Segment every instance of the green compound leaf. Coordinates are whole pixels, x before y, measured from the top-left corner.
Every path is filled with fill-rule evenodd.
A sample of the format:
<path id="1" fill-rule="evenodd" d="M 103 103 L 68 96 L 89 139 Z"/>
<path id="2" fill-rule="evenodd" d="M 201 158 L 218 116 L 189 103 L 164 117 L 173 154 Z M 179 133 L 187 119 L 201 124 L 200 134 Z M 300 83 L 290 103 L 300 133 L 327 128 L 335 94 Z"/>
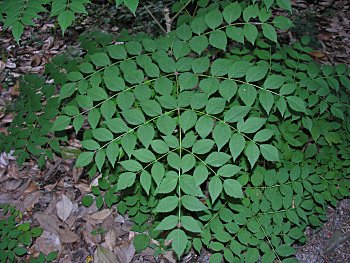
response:
<path id="1" fill-rule="evenodd" d="M 226 6 L 223 11 L 223 16 L 226 22 L 229 24 L 237 20 L 241 15 L 242 10 L 240 5 L 236 2 L 235 2 Z"/>
<path id="2" fill-rule="evenodd" d="M 199 221 L 195 220 L 193 217 L 189 216 L 182 216 L 181 219 L 181 224 L 183 228 L 187 230 L 195 233 L 199 233 L 202 232 L 201 227 Z"/>
<path id="3" fill-rule="evenodd" d="M 63 35 L 64 33 L 69 26 L 72 25 L 73 21 L 75 20 L 75 16 L 73 12 L 70 10 L 66 10 L 64 11 L 58 15 L 58 22 L 62 30 Z"/>
<path id="4" fill-rule="evenodd" d="M 195 142 L 192 149 L 192 152 L 196 154 L 203 154 L 207 153 L 211 150 L 214 145 L 214 141 L 209 139 L 203 139 Z"/>
<path id="5" fill-rule="evenodd" d="M 188 239 L 186 234 L 183 230 L 179 229 L 176 229 L 169 233 L 166 240 L 169 241 L 171 241 L 171 246 L 172 248 L 178 256 L 179 259 L 181 256 L 184 252 L 187 245 L 187 243 Z"/>
<path id="6" fill-rule="evenodd" d="M 255 167 L 254 166 L 258 159 L 260 154 L 260 151 L 258 147 L 254 142 L 250 141 L 245 149 L 245 155 L 246 155 L 251 166 L 251 167 Z"/>
<path id="7" fill-rule="evenodd" d="M 260 150 L 262 155 L 266 160 L 271 161 L 280 161 L 278 151 L 276 147 L 268 144 L 264 144 L 260 145 Z"/>
<path id="8" fill-rule="evenodd" d="M 230 155 L 226 154 L 227 153 L 217 152 L 214 152 L 210 153 L 208 157 L 207 157 L 205 161 L 208 165 L 216 167 L 222 166 L 224 164 L 230 159 Z"/>
<path id="9" fill-rule="evenodd" d="M 209 43 L 208 39 L 207 37 L 203 35 L 204 36 L 197 36 L 193 37 L 189 42 L 189 45 L 192 50 L 197 53 L 200 54 L 208 47 Z"/>
<path id="10" fill-rule="evenodd" d="M 23 247 L 17 247 L 12 251 L 18 256 L 22 256 L 26 254 L 27 253 L 27 249 L 26 249 Z"/>
<path id="11" fill-rule="evenodd" d="M 98 128 L 94 130 L 92 130 L 92 135 L 93 133 L 94 138 L 102 142 L 110 141 L 113 140 L 114 136 L 113 135 L 108 129 L 102 128 Z"/>
<path id="12" fill-rule="evenodd" d="M 213 203 L 214 203 L 221 193 L 223 188 L 223 185 L 221 180 L 218 176 L 214 176 L 209 182 L 209 192 L 212 202 Z"/>
<path id="13" fill-rule="evenodd" d="M 268 129 L 264 129 L 262 130 L 261 130 L 254 135 L 253 141 L 258 142 L 264 142 L 269 140 L 274 134 L 274 132 L 272 130 Z"/>
<path id="14" fill-rule="evenodd" d="M 207 209 L 207 207 L 195 197 L 189 195 L 185 195 L 181 197 L 181 202 L 182 204 L 187 210 L 192 211 L 202 211 Z"/>
<path id="15" fill-rule="evenodd" d="M 278 5 L 280 7 L 291 12 L 292 12 L 291 5 L 291 0 L 276 0 L 276 2 Z"/>
<path id="16" fill-rule="evenodd" d="M 60 94 L 60 100 L 62 100 L 69 97 L 75 92 L 76 88 L 76 84 L 74 83 L 68 83 L 66 84 L 61 87 Z"/>
<path id="17" fill-rule="evenodd" d="M 276 249 L 275 248 L 277 254 L 281 256 L 286 257 L 294 254 L 296 250 L 292 247 L 286 244 L 278 246 Z"/>
<path id="18" fill-rule="evenodd" d="M 125 189 L 133 185 L 135 181 L 136 177 L 136 173 L 126 172 L 121 174 L 120 174 L 117 185 L 117 191 Z"/>
<path id="19" fill-rule="evenodd" d="M 301 112 L 306 113 L 306 109 L 305 102 L 300 98 L 296 96 L 289 96 L 287 97 L 286 97 L 289 107 L 294 110 L 298 112 Z"/>
<path id="20" fill-rule="evenodd" d="M 82 204 L 87 207 L 91 206 L 92 205 L 94 200 L 92 196 L 91 195 L 87 195 L 83 197 L 82 200 Z"/>
<path id="21" fill-rule="evenodd" d="M 277 42 L 277 34 L 275 29 L 272 25 L 268 24 L 263 24 L 262 26 L 263 34 L 265 37 L 274 42 Z"/>
<path id="22" fill-rule="evenodd" d="M 246 141 L 244 137 L 240 134 L 238 133 L 234 133 L 236 134 L 233 134 L 230 140 L 229 145 L 230 151 L 234 161 L 235 161 L 240 154 L 241 154 L 245 147 Z"/>
<path id="23" fill-rule="evenodd" d="M 258 30 L 256 26 L 248 23 L 244 25 L 243 30 L 243 34 L 246 39 L 251 43 L 254 45 L 256 39 L 258 35 Z"/>
<path id="24" fill-rule="evenodd" d="M 92 152 L 84 152 L 79 155 L 75 164 L 76 167 L 82 167 L 86 166 L 91 163 L 92 159 L 93 159 L 94 153 Z"/>
<path id="25" fill-rule="evenodd" d="M 210 33 L 209 38 L 209 44 L 216 48 L 223 50 L 225 50 L 227 45 L 227 38 L 225 32 L 221 30 L 217 30 Z"/>
<path id="26" fill-rule="evenodd" d="M 147 195 L 149 195 L 149 192 L 151 187 L 152 179 L 150 174 L 146 171 L 142 171 L 140 178 L 140 182 L 144 190 L 146 191 Z"/>
<path id="27" fill-rule="evenodd" d="M 215 29 L 221 25 L 223 21 L 223 16 L 221 12 L 217 9 L 213 9 L 213 10 L 207 13 L 204 18 L 205 18 L 205 22 L 208 26 L 211 29 Z"/>
<path id="28" fill-rule="evenodd" d="M 288 18 L 283 16 L 278 16 L 274 18 L 272 22 L 275 27 L 280 29 L 282 30 L 286 30 L 292 27 L 293 26 L 293 22 Z"/>
<path id="29" fill-rule="evenodd" d="M 268 68 L 263 66 L 253 66 L 248 69 L 246 75 L 246 81 L 249 82 L 255 82 L 260 80 L 264 78 L 266 75 L 268 71 Z"/>
<path id="30" fill-rule="evenodd" d="M 176 227 L 179 222 L 179 218 L 177 216 L 171 215 L 166 217 L 158 224 L 158 226 L 154 229 L 157 230 L 170 230 Z"/>
<path id="31" fill-rule="evenodd" d="M 243 198 L 243 195 L 242 186 L 237 180 L 231 179 L 225 179 L 224 182 L 223 186 L 226 194 L 232 197 L 237 198 Z"/>
<path id="32" fill-rule="evenodd" d="M 135 160 L 128 160 L 119 162 L 120 164 L 121 165 L 122 165 L 125 170 L 133 172 L 137 172 L 141 170 L 142 170 L 142 165 L 138 162 Z"/>
<path id="33" fill-rule="evenodd" d="M 98 67 L 103 67 L 109 65 L 111 62 L 107 54 L 102 52 L 100 53 L 96 53 L 92 55 L 91 56 L 91 61 Z"/>
<path id="34" fill-rule="evenodd" d="M 137 252 L 139 252 L 147 248 L 150 243 L 150 237 L 148 235 L 144 234 L 137 234 L 134 238 L 133 243 Z"/>
<path id="35" fill-rule="evenodd" d="M 126 7 L 128 7 L 133 14 L 136 15 L 136 10 L 139 4 L 139 0 L 124 0 L 124 3 Z"/>
<path id="36" fill-rule="evenodd" d="M 60 131 L 65 130 L 70 123 L 71 119 L 71 117 L 65 116 L 64 115 L 62 116 L 57 117 L 57 118 L 54 123 L 52 127 L 52 130 L 55 131 Z"/>
<path id="37" fill-rule="evenodd" d="M 173 211 L 178 205 L 179 201 L 178 197 L 174 196 L 169 196 L 160 200 L 160 201 L 154 211 L 156 213 L 165 213 Z"/>
<path id="38" fill-rule="evenodd" d="M 266 119 L 262 118 L 254 117 L 249 118 L 243 122 L 239 122 L 237 125 L 237 130 L 242 133 L 254 133 L 258 131 L 266 122 Z"/>

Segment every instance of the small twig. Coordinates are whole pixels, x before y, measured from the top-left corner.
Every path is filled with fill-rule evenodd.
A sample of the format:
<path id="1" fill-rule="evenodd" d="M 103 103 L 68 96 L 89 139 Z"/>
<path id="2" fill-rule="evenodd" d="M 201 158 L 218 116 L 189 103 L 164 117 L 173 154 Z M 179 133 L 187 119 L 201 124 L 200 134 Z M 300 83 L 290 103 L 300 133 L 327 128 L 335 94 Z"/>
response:
<path id="1" fill-rule="evenodd" d="M 143 6 L 153 19 L 164 33 L 168 33 L 167 32 L 160 23 L 155 17 L 152 13 L 147 7 L 144 3 Z"/>
<path id="2" fill-rule="evenodd" d="M 191 2 L 191 0 L 188 0 L 184 6 L 170 19 L 173 21 L 174 21 L 177 16 L 185 9 L 186 9 L 186 8 Z"/>
<path id="3" fill-rule="evenodd" d="M 170 17 L 170 10 L 167 8 L 165 8 L 164 11 L 164 15 L 166 26 L 166 33 L 169 33 L 171 30 L 172 23 L 172 19 Z"/>

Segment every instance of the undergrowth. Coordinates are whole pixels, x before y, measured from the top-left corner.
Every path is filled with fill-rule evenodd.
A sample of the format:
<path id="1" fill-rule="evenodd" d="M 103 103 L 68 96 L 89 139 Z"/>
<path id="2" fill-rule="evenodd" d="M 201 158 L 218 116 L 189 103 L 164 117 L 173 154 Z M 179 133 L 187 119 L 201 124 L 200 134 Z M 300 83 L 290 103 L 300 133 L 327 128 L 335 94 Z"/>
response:
<path id="1" fill-rule="evenodd" d="M 33 238 L 36 238 L 42 235 L 43 230 L 38 227 L 31 227 L 30 222 L 19 223 L 20 219 L 21 221 L 22 214 L 12 206 L 8 205 L 0 205 L 0 235 L 1 239 L 0 248 L 0 262 L 17 262 L 19 258 L 25 256 L 28 252 L 27 247 L 29 247 L 32 243 Z M 52 252 L 45 256 L 42 252 L 36 257 L 30 257 L 30 263 L 40 263 L 51 262 L 56 259 L 57 252 Z"/>
<path id="2" fill-rule="evenodd" d="M 173 9 L 176 13 L 176 28 L 165 36 L 152 39 L 145 36 L 126 39 L 124 44 L 111 44 L 114 36 L 102 34 L 83 37 L 81 47 L 87 51 L 83 58 L 70 60 L 65 56 L 56 57 L 46 68 L 47 75 L 61 86 L 58 96 L 52 96 L 52 87 L 34 77 L 30 83 L 42 82 L 39 86 L 32 84 L 21 87 L 25 91 L 21 109 L 25 109 L 30 97 L 38 105 L 26 114 L 20 113 L 2 144 L 7 151 L 16 147 L 20 163 L 34 154 L 44 166 L 46 153 L 51 157 L 72 134 L 80 139 L 84 150 L 77 159 L 76 166 L 84 167 L 90 178 L 98 176 L 98 186 L 92 186 L 92 194 L 83 197 L 82 204 L 88 206 L 95 202 L 98 208 L 116 206 L 119 213 L 128 215 L 134 222 L 133 230 L 140 233 L 135 237 L 134 244 L 139 251 L 149 246 L 156 248 L 156 256 L 170 249 L 174 250 L 179 259 L 192 249 L 199 253 L 203 247 L 212 251 L 210 262 L 270 262 L 276 259 L 282 262 L 295 262 L 293 245 L 306 242 L 304 231 L 307 226 L 319 228 L 326 219 L 326 207 L 349 195 L 350 162 L 349 157 L 349 68 L 345 65 L 317 65 L 309 55 L 308 38 L 289 46 L 278 44 L 276 29 L 287 30 L 293 23 L 284 16 L 271 17 L 271 7 L 276 6 L 291 10 L 290 0 L 266 0 L 237 2 L 225 1 L 198 1 L 193 15 L 186 11 L 186 4 L 176 3 Z M 29 142 L 25 151 L 15 135 Z M 151 239 L 157 240 L 159 245 L 155 246 Z M 36 94 L 27 96 L 31 89 Z"/>

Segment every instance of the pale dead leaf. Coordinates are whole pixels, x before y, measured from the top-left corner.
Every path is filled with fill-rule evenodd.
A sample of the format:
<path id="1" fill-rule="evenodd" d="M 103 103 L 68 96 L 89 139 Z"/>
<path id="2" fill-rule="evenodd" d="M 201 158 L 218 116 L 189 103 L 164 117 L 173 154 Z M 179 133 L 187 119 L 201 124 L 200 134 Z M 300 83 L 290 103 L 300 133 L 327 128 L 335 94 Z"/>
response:
<path id="1" fill-rule="evenodd" d="M 42 235 L 36 239 L 35 244 L 35 246 L 37 250 L 42 252 L 46 255 L 53 251 L 60 251 L 62 248 L 61 243 L 59 238 L 55 233 L 51 233 L 46 231 L 43 231 Z"/>
<path id="2" fill-rule="evenodd" d="M 32 193 L 31 193 L 27 195 L 23 202 L 24 208 L 28 210 L 33 208 L 36 203 L 38 203 L 42 195 L 41 192 L 37 191 Z"/>
<path id="3" fill-rule="evenodd" d="M 171 263 L 176 263 L 177 261 L 176 257 L 173 251 L 167 251 L 164 256 L 165 260 L 166 259 Z"/>
<path id="4" fill-rule="evenodd" d="M 7 61 L 5 64 L 6 67 L 11 69 L 15 69 L 16 68 L 16 64 L 10 61 Z"/>
<path id="5" fill-rule="evenodd" d="M 61 200 L 56 204 L 57 214 L 59 218 L 63 221 L 66 221 L 67 217 L 68 218 L 72 211 L 73 205 L 69 198 L 65 195 L 62 195 L 61 198 Z"/>
<path id="6" fill-rule="evenodd" d="M 34 218 L 36 218 L 42 228 L 48 232 L 57 233 L 59 232 L 59 222 L 56 217 L 57 216 L 40 213 L 36 213 L 34 216 Z"/>
<path id="7" fill-rule="evenodd" d="M 106 248 L 102 247 L 103 246 L 98 246 L 95 252 L 96 254 L 96 256 L 94 258 L 94 263 L 125 263 L 127 262 L 122 262 L 118 260 L 117 256 L 112 252 Z"/>
<path id="8" fill-rule="evenodd" d="M 61 241 L 63 243 L 72 243 L 76 242 L 79 238 L 75 233 L 65 228 L 60 228 L 58 233 Z"/>
<path id="9" fill-rule="evenodd" d="M 117 242 L 117 238 L 116 233 L 114 229 L 110 229 L 106 234 L 105 237 L 105 241 L 107 246 L 109 250 L 113 250 L 113 249 L 115 246 Z"/>
<path id="10" fill-rule="evenodd" d="M 106 209 L 102 210 L 98 212 L 91 215 L 91 218 L 97 220 L 103 220 L 107 218 L 112 212 L 110 209 Z"/>
<path id="11" fill-rule="evenodd" d="M 83 237 L 85 241 L 85 242 L 91 246 L 92 247 L 98 244 L 97 243 L 97 242 L 95 238 L 91 233 L 91 232 L 85 230 L 83 231 L 82 232 Z"/>
<path id="12" fill-rule="evenodd" d="M 119 260 L 119 262 L 128 263 L 130 263 L 132 260 L 135 254 L 135 248 L 133 244 L 126 243 L 119 246 L 117 246 L 114 248 L 114 252 L 117 256 Z"/>

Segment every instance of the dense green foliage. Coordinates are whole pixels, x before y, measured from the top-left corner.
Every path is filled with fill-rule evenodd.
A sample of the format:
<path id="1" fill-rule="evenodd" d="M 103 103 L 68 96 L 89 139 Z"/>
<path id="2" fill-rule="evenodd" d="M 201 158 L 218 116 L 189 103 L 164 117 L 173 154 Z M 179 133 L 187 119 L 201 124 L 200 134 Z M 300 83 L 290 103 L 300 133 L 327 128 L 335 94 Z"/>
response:
<path id="1" fill-rule="evenodd" d="M 349 109 L 349 68 L 345 65 L 329 66 L 316 64 L 309 55 L 308 38 L 291 46 L 280 46 L 277 42 L 276 28 L 285 30 L 292 26 L 291 20 L 283 16 L 271 17 L 270 7 L 276 4 L 290 11 L 290 0 L 265 0 L 248 2 L 217 1 L 211 5 L 206 1 L 198 1 L 195 15 L 191 16 L 186 12 L 178 17 L 176 29 L 165 36 L 153 39 L 142 36 L 121 44 L 111 44 L 113 36 L 97 34 L 95 38 L 81 37 L 82 46 L 87 52 L 83 58 L 71 60 L 64 56 L 58 57 L 47 68 L 47 72 L 61 87 L 59 95 L 60 112 L 52 127 L 57 137 L 65 140 L 73 130 L 81 141 L 84 150 L 77 159 L 76 165 L 82 167 L 93 177 L 99 172 L 98 186 L 92 187 L 92 195 L 85 196 L 81 202 L 88 207 L 95 201 L 98 208 L 115 205 L 121 214 L 127 213 L 135 223 L 133 230 L 142 233 L 133 240 L 138 251 L 150 246 L 150 238 L 158 240 L 157 254 L 173 248 L 179 258 L 191 248 L 199 252 L 203 246 L 212 251 L 211 262 L 221 262 L 223 257 L 228 262 L 273 262 L 275 258 L 285 262 L 295 262 L 293 244 L 305 242 L 304 230 L 308 225 L 319 227 L 326 219 L 327 204 L 335 205 L 337 200 L 349 195 L 350 158 Z M 172 10 L 181 12 L 183 4 L 177 2 Z"/>
<path id="2" fill-rule="evenodd" d="M 30 222 L 20 223 L 22 224 L 17 223 L 17 219 L 21 219 L 22 214 L 12 206 L 6 205 L 0 205 L 0 235 L 1 239 L 0 248 L 0 262 L 16 262 L 18 258 L 23 256 L 27 254 L 27 249 L 32 243 L 32 239 L 38 237 L 42 234 L 43 230 L 37 227 L 31 227 Z M 32 263 L 40 263 L 51 262 L 56 258 L 57 254 L 56 252 L 52 252 L 47 256 L 41 253 L 37 258 L 33 258 L 29 261 Z"/>
<path id="3" fill-rule="evenodd" d="M 45 79 L 34 75 L 27 75 L 22 80 L 20 84 L 20 96 L 13 107 L 17 114 L 7 131 L 12 135 L 7 137 L 2 133 L 0 136 L 1 141 L 0 148 L 6 151 L 15 150 L 14 155 L 17 155 L 17 160 L 20 165 L 31 156 L 36 158 L 40 167 L 44 165 L 47 157 L 53 160 L 53 151 L 60 151 L 58 138 L 53 138 L 50 133 L 53 123 L 50 121 L 57 116 L 59 103 L 58 97 L 54 95 L 55 91 L 55 87 L 50 84 L 45 84 Z"/>
<path id="4" fill-rule="evenodd" d="M 57 17 L 57 21 L 61 28 L 63 33 L 64 33 L 69 26 L 71 26 L 75 19 L 77 14 L 87 14 L 86 7 L 87 4 L 92 2 L 89 0 L 4 0 L 0 2 L 0 20 L 4 25 L 4 30 L 11 28 L 13 36 L 18 43 L 26 25 L 27 26 L 35 26 L 34 19 L 39 18 L 42 13 L 50 12 L 50 17 Z M 127 7 L 128 7 L 134 14 L 140 0 L 115 0 L 117 7 L 123 3 Z"/>

